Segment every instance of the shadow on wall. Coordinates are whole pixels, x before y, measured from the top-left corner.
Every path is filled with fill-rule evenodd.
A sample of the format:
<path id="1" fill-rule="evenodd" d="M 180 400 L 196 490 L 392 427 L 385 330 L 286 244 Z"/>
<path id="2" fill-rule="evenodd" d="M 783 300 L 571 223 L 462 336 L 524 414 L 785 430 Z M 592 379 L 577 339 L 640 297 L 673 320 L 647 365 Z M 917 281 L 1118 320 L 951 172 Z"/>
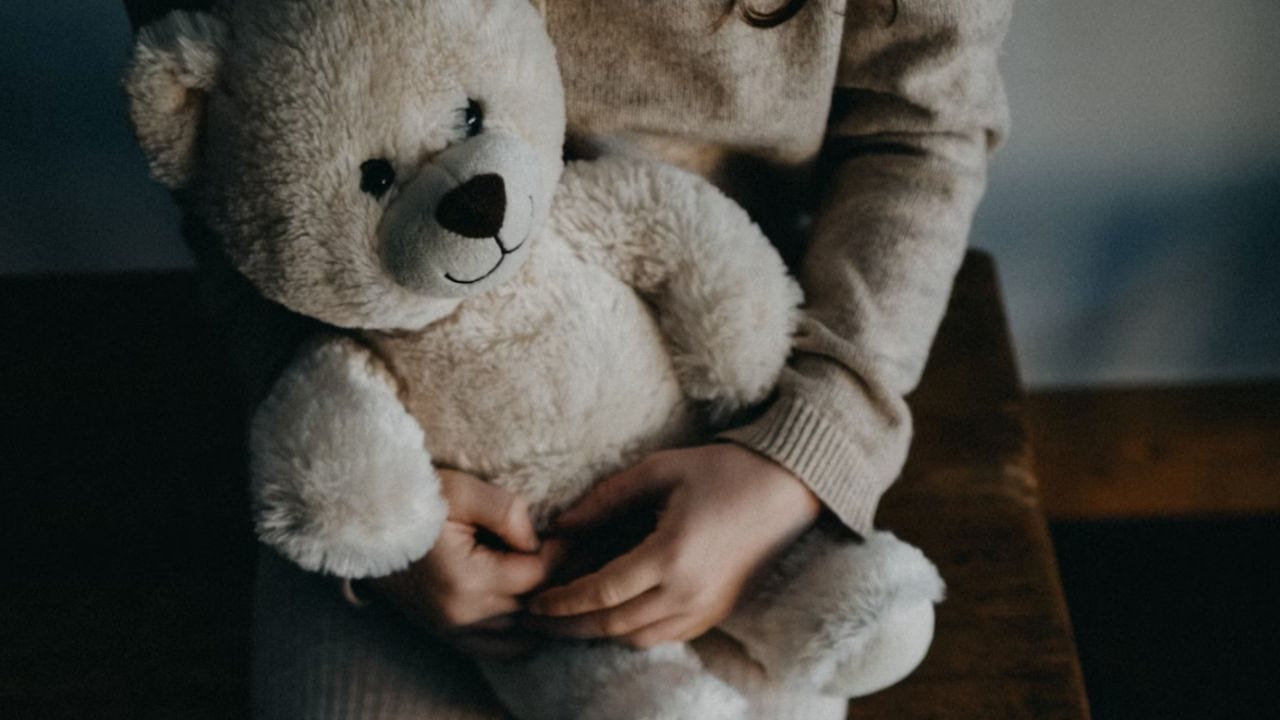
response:
<path id="1" fill-rule="evenodd" d="M 1024 375 L 1032 385 L 1195 381 L 1280 375 L 1280 259 L 1277 255 L 1280 172 L 1280 47 L 1273 38 L 1280 23 L 1280 4 L 1270 0 L 1206 3 L 1195 0 L 1074 0 L 1070 2 L 1029 1 L 1017 2 L 1002 61 L 1013 117 L 1012 136 L 993 164 L 991 189 L 975 224 L 974 243 L 992 250 L 998 259 Z"/>
<path id="2" fill-rule="evenodd" d="M 1280 376 L 1280 181 L 1280 166 L 1255 178 L 1167 187 L 1120 183 L 1114 188 L 1061 186 L 1051 182 L 1007 183 L 997 179 L 974 232 L 975 243 L 994 248 L 1001 261 L 1007 302 L 1026 380 L 1033 385 L 1158 382 Z"/>

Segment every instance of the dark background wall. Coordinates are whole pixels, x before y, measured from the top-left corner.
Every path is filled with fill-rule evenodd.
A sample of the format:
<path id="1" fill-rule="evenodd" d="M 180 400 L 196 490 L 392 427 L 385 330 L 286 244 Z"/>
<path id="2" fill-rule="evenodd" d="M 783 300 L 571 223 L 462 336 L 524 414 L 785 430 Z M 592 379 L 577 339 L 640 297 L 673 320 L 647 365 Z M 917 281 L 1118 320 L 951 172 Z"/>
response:
<path id="1" fill-rule="evenodd" d="M 993 165 L 991 189 L 974 231 L 973 244 L 993 250 L 999 261 L 1023 371 L 1032 386 L 1226 379 L 1280 375 L 1280 139 L 1280 4 L 1267 0 L 1206 3 L 1189 0 L 1076 1 L 1020 0 L 1003 62 L 1014 114 L 1014 132 Z M 0 274 L 105 271 L 186 266 L 189 260 L 177 237 L 177 217 L 164 191 L 149 182 L 126 125 L 118 78 L 130 39 L 122 2 L 48 1 L 0 4 L 0 26 L 6 29 L 0 62 Z"/>
<path id="2" fill-rule="evenodd" d="M 128 128 L 119 78 L 131 37 L 123 3 L 111 1 L 49 0 L 0 3 L 0 25 L 6 34 L 0 45 L 0 228 L 0 273 L 71 272 L 177 267 L 190 262 L 177 236 L 177 216 L 164 190 L 147 179 L 145 167 Z"/>

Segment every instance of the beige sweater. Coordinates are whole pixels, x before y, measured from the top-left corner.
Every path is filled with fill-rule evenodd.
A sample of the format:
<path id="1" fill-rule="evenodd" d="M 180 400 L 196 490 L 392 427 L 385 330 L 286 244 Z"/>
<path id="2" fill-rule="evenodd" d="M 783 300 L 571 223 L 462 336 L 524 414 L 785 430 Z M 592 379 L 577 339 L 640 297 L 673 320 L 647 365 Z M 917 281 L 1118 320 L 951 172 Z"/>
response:
<path id="1" fill-rule="evenodd" d="M 761 30 L 726 12 L 725 0 L 544 0 L 543 6 L 566 81 L 571 142 L 580 152 L 619 151 L 658 157 L 703 173 L 743 203 L 794 265 L 807 296 L 806 316 L 776 399 L 754 422 L 722 435 L 773 458 L 802 478 L 845 524 L 860 532 L 870 529 L 879 498 L 902 469 L 912 429 L 903 397 L 916 386 L 965 247 L 972 215 L 985 186 L 987 159 L 1006 129 L 1007 107 L 996 61 L 1013 0 L 809 0 L 798 15 L 778 27 Z M 761 11 L 782 4 L 781 0 L 753 0 Z"/>

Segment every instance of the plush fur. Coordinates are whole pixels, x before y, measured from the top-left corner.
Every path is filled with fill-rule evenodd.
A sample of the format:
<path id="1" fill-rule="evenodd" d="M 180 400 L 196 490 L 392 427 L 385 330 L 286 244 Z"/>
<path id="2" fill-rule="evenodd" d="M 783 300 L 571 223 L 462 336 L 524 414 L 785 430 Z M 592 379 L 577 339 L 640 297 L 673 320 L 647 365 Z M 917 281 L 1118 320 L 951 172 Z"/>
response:
<path id="1" fill-rule="evenodd" d="M 775 673 L 773 677 L 786 684 L 820 688 L 828 694 L 851 697 L 869 694 L 901 679 L 883 665 L 914 668 L 922 658 L 932 636 L 932 605 L 943 600 L 944 586 L 934 567 L 917 548 L 907 545 L 888 532 L 873 533 L 865 542 L 841 539 L 816 530 L 803 537 L 781 560 L 778 567 L 724 624 L 724 628 L 741 641 L 752 656 Z M 844 608 L 844 615 L 823 617 L 822 625 L 814 625 L 814 606 Z M 876 658 L 882 668 L 869 668 L 869 659 Z M 897 637 L 886 637 L 886 627 L 893 627 Z M 897 656 L 894 662 L 886 662 L 885 652 Z M 795 632 L 795 628 L 811 626 L 811 632 Z M 894 647 L 873 647 L 890 640 Z"/>
<path id="2" fill-rule="evenodd" d="M 348 577 L 378 576 L 402 567 L 429 550 L 447 513 L 432 463 L 472 472 L 527 499 L 539 529 L 598 480 L 656 449 L 697 442 L 732 412 L 765 399 L 784 364 L 801 297 L 778 255 L 744 211 L 699 177 L 674 168 L 619 158 L 562 165 L 565 108 L 552 46 L 527 1 L 247 0 L 230 3 L 220 16 L 178 13 L 140 35 L 127 80 L 135 125 L 158 178 L 176 190 L 221 239 L 228 260 L 263 296 L 333 327 L 307 345 L 278 380 L 251 423 L 251 467 L 259 536 L 302 567 Z M 848 696 L 906 675 L 927 647 L 942 582 L 920 552 L 883 533 L 861 544 L 813 531 L 724 625 L 777 682 Z M 738 692 L 710 674 L 684 644 L 634 652 L 609 643 L 551 643 L 530 659 L 483 665 L 498 694 L 523 720 L 737 720 L 750 712 Z M 360 170 L 370 160 L 386 161 L 396 175 L 383 192 L 369 192 Z M 453 192 L 467 183 L 481 195 Z"/>
<path id="3" fill-rule="evenodd" d="M 439 483 L 424 443 L 423 430 L 402 405 L 388 379 L 373 366 L 369 355 L 349 340 L 324 339 L 303 350 L 274 386 L 271 394 L 256 412 L 251 429 L 250 466 L 259 537 L 308 570 L 324 570 L 343 577 L 388 574 L 425 554 L 441 531 L 446 514 L 439 495 Z"/>
<path id="4" fill-rule="evenodd" d="M 172 189 L 183 187 L 192 174 L 198 133 L 207 95 L 213 88 L 221 67 L 226 39 L 225 25 L 211 16 L 197 13 L 175 13 L 168 20 L 142 28 L 138 33 L 135 52 L 125 83 L 130 99 L 131 116 L 155 178 Z"/>

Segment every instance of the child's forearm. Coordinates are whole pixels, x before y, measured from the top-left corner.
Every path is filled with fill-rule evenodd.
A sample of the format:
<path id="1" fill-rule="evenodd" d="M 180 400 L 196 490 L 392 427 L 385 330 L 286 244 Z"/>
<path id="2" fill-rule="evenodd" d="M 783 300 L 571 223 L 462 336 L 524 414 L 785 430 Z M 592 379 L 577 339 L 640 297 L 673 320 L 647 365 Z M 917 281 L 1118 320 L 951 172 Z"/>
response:
<path id="1" fill-rule="evenodd" d="M 779 400 L 753 425 L 724 434 L 782 463 L 805 481 L 848 526 L 863 533 L 870 529 L 879 497 L 901 470 L 909 444 L 911 423 L 904 397 L 917 383 L 966 246 L 970 222 L 985 185 L 987 157 L 1005 131 L 1008 112 L 995 59 L 1008 22 L 1011 0 L 981 0 L 977 2 L 900 3 L 891 24 L 884 15 L 883 3 L 852 0 L 847 7 L 840 68 L 825 148 L 826 192 L 799 275 L 807 303 L 794 361 L 783 377 Z"/>

